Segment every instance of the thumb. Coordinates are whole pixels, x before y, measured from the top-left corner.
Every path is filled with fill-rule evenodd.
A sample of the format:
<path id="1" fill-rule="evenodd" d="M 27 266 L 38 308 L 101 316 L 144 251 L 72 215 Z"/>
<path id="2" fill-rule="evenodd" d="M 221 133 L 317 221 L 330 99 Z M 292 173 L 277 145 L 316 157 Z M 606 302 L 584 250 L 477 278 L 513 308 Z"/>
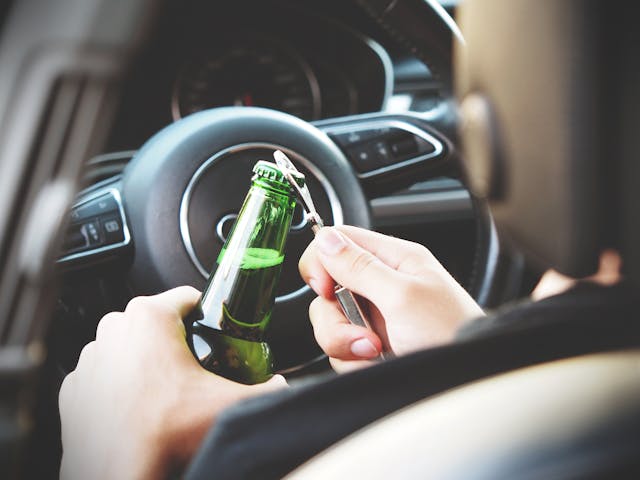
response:
<path id="1" fill-rule="evenodd" d="M 275 373 L 270 379 L 263 383 L 259 384 L 260 388 L 264 390 L 265 393 L 279 390 L 288 386 L 286 379 L 281 375 Z"/>
<path id="2" fill-rule="evenodd" d="M 388 291 L 389 282 L 395 282 L 398 273 L 375 256 L 355 243 L 334 227 L 325 227 L 320 230 L 314 240 L 320 262 L 329 275 L 338 283 L 352 291 L 370 300 L 375 303 L 385 298 Z"/>

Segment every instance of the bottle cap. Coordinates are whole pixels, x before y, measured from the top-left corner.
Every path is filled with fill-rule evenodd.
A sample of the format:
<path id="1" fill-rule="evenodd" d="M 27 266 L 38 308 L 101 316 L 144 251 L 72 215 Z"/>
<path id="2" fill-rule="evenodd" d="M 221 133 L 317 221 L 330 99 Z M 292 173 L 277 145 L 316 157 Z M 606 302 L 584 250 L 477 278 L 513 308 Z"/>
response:
<path id="1" fill-rule="evenodd" d="M 253 170 L 256 175 L 260 177 L 265 178 L 279 182 L 288 185 L 288 182 L 282 172 L 276 164 L 268 161 L 260 160 L 254 165 Z"/>

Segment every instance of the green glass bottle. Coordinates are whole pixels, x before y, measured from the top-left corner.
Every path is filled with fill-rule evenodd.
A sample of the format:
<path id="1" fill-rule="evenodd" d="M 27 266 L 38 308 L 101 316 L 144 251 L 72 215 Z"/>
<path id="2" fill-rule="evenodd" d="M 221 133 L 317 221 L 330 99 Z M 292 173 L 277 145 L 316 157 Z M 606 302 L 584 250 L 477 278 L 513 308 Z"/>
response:
<path id="1" fill-rule="evenodd" d="M 254 175 L 250 189 L 237 218 L 217 260 L 217 267 L 211 274 L 198 305 L 185 319 L 187 338 L 190 348 L 203 367 L 215 373 L 239 382 L 249 384 L 260 383 L 269 379 L 273 374 L 273 359 L 269 346 L 264 340 L 265 331 L 269 323 L 277 286 L 284 258 L 284 250 L 295 205 L 295 197 L 287 181 L 276 165 L 260 160 L 253 168 Z"/>

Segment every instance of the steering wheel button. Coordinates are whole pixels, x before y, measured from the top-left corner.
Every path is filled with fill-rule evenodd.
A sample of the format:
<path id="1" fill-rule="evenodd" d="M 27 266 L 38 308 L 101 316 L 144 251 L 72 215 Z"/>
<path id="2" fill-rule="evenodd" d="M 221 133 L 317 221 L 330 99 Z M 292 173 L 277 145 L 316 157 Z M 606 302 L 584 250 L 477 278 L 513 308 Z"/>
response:
<path id="1" fill-rule="evenodd" d="M 394 156 L 399 159 L 409 157 L 418 153 L 418 147 L 416 142 L 415 137 L 411 136 L 411 137 L 392 142 L 391 145 L 391 150 Z"/>
<path id="2" fill-rule="evenodd" d="M 391 155 L 390 150 L 386 143 L 387 142 L 379 141 L 374 143 L 374 151 L 377 157 L 378 164 L 386 165 L 393 162 Z"/>
<path id="3" fill-rule="evenodd" d="M 369 144 L 365 144 L 348 149 L 347 154 L 356 168 L 360 172 L 366 172 L 378 168 L 378 158 L 373 148 Z"/>
<path id="4" fill-rule="evenodd" d="M 371 159 L 371 154 L 365 149 L 363 149 L 357 152 L 357 160 L 363 164 L 367 164 Z"/>
<path id="5" fill-rule="evenodd" d="M 71 214 L 71 219 L 73 222 L 80 221 L 106 213 L 112 212 L 118 210 L 118 205 L 112 194 L 109 193 L 92 200 L 74 209 Z"/>
<path id="6" fill-rule="evenodd" d="M 394 132 L 400 132 L 402 131 L 396 128 L 386 127 L 381 127 L 372 131 L 372 133 L 376 136 L 381 137 L 385 137 L 389 136 Z"/>
<path id="7" fill-rule="evenodd" d="M 349 144 L 354 144 L 359 142 L 363 140 L 362 139 L 361 135 L 357 132 L 352 132 L 346 135 L 345 134 L 346 140 Z"/>
<path id="8" fill-rule="evenodd" d="M 426 154 L 433 153 L 436 149 L 434 145 L 430 142 L 422 138 L 418 137 L 414 137 L 415 141 L 417 145 L 417 150 L 419 154 Z"/>
<path id="9" fill-rule="evenodd" d="M 343 133 L 334 134 L 330 134 L 330 136 L 338 145 L 344 149 L 346 149 L 356 145 L 375 138 L 378 136 L 377 129 L 366 129 L 364 130 L 356 130 Z"/>
<path id="10" fill-rule="evenodd" d="M 117 215 L 110 215 L 101 217 L 102 229 L 107 243 L 110 244 L 122 242 L 124 240 L 124 236 L 122 224 L 122 219 Z"/>
<path id="11" fill-rule="evenodd" d="M 106 222 L 104 226 L 107 233 L 112 233 L 117 231 L 120 230 L 120 226 L 118 222 L 115 220 L 108 220 L 110 221 Z"/>
<path id="12" fill-rule="evenodd" d="M 77 226 L 69 229 L 65 238 L 63 245 L 63 251 L 66 252 L 72 251 L 84 248 L 88 246 L 88 239 L 82 233 L 80 228 Z"/>
<path id="13" fill-rule="evenodd" d="M 98 245 L 103 242 L 100 233 L 98 229 L 98 224 L 96 221 L 92 221 L 83 224 L 80 230 L 81 235 L 85 238 L 86 242 L 89 246 L 93 246 Z"/>

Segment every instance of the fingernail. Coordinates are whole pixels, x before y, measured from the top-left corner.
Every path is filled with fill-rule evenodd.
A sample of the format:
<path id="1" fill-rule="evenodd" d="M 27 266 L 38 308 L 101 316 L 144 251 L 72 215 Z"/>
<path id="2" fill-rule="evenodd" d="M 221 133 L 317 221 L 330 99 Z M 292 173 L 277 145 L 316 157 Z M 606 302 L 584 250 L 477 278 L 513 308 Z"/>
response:
<path id="1" fill-rule="evenodd" d="M 350 347 L 352 353 L 356 356 L 364 358 L 372 358 L 378 356 L 379 352 L 375 347 L 369 340 L 365 338 L 361 338 L 353 342 Z"/>
<path id="2" fill-rule="evenodd" d="M 333 255 L 337 254 L 344 249 L 347 245 L 346 241 L 339 232 L 332 228 L 322 228 L 316 237 L 317 244 L 320 251 L 326 255 Z"/>

